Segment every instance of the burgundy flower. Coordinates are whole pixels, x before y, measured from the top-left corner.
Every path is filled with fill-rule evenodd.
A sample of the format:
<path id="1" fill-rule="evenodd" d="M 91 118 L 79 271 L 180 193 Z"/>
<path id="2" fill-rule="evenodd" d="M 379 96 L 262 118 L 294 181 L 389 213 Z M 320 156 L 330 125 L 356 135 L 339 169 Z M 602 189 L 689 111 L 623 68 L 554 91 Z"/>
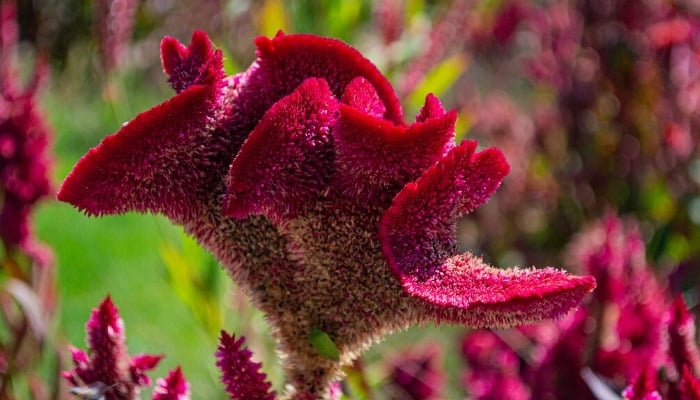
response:
<path id="1" fill-rule="evenodd" d="M 189 400 L 190 396 L 189 385 L 185 379 L 180 368 L 179 367 L 170 372 L 166 378 L 159 378 L 156 382 L 156 386 L 154 390 L 152 400 Z"/>
<path id="2" fill-rule="evenodd" d="M 220 51 L 214 50 L 204 32 L 196 32 L 188 48 L 167 37 L 161 47 L 164 68 L 177 96 L 137 117 L 82 158 L 63 184 L 58 197 L 91 215 L 113 214 L 131 211 L 162 213 L 182 226 L 215 255 L 271 322 L 292 391 L 327 396 L 328 386 L 368 345 L 393 331 L 428 322 L 468 324 L 480 327 L 510 325 L 563 315 L 595 287 L 592 277 L 574 277 L 556 269 L 508 270 L 494 269 L 473 254 L 458 254 L 455 236 L 455 221 L 486 201 L 508 172 L 508 166 L 498 149 L 476 150 L 476 142 L 454 143 L 455 112 L 446 112 L 438 100 L 430 94 L 415 123 L 405 126 L 398 99 L 387 80 L 356 50 L 336 40 L 307 35 L 283 35 L 256 39 L 258 58 L 245 73 L 224 77 Z M 337 359 L 323 354 L 308 340 L 317 331 L 325 333 L 339 352 Z"/>
<path id="3" fill-rule="evenodd" d="M 37 243 L 32 234 L 30 223 L 32 209 L 39 200 L 48 195 L 51 190 L 49 178 L 49 160 L 48 153 L 51 134 L 43 116 L 37 106 L 36 93 L 46 73 L 43 63 L 38 64 L 27 87 L 23 88 L 20 84 L 20 74 L 14 61 L 17 43 L 17 28 L 15 20 L 15 10 L 10 2 L 0 2 L 0 239 L 6 246 L 17 247 L 41 264 L 49 264 L 50 252 Z"/>
<path id="4" fill-rule="evenodd" d="M 82 388 L 98 391 L 105 396 L 105 400 L 130 400 L 138 398 L 139 387 L 150 384 L 150 380 L 145 376 L 143 372 L 154 369 L 163 356 L 142 355 L 131 357 L 127 353 L 123 320 L 119 316 L 118 311 L 108 296 L 92 314 L 86 325 L 88 353 L 76 348 L 71 348 L 72 358 L 75 366 L 72 370 L 63 372 L 63 376 L 78 390 Z"/>
<path id="5" fill-rule="evenodd" d="M 530 398 L 530 391 L 519 375 L 520 367 L 520 360 L 517 354 L 509 347 L 493 332 L 485 330 L 477 330 L 469 333 L 462 341 L 462 353 L 468 364 L 468 370 L 463 379 L 466 388 L 474 400 L 493 400 L 500 399 L 525 400 Z"/>
<path id="6" fill-rule="evenodd" d="M 229 335 L 222 330 L 218 351 L 216 352 L 217 364 L 222 373 L 222 380 L 226 387 L 226 389 L 232 400 L 275 400 L 275 392 L 271 390 L 271 384 L 268 382 L 265 374 L 259 371 L 261 364 L 251 361 L 252 354 L 250 350 L 241 348 L 245 339 L 241 337 L 237 340 L 234 335 Z"/>
<path id="7" fill-rule="evenodd" d="M 684 366 L 680 384 L 680 396 L 682 400 L 700 400 L 700 380 L 695 376 L 693 374 L 687 366 Z"/>
<path id="8" fill-rule="evenodd" d="M 647 367 L 643 368 L 634 382 L 625 389 L 622 394 L 624 400 L 661 400 L 662 398 L 658 390 L 659 388 L 659 382 L 656 375 L 657 373 L 655 369 L 648 364 Z"/>
<path id="9" fill-rule="evenodd" d="M 685 366 L 691 374 L 696 374 L 700 373 L 700 350 L 697 345 L 696 328 L 694 317 L 690 313 L 682 296 L 678 295 L 674 300 L 669 309 L 667 327 L 668 325 L 668 342 L 669 364 L 668 366 L 671 377 L 676 380 L 679 380 Z"/>

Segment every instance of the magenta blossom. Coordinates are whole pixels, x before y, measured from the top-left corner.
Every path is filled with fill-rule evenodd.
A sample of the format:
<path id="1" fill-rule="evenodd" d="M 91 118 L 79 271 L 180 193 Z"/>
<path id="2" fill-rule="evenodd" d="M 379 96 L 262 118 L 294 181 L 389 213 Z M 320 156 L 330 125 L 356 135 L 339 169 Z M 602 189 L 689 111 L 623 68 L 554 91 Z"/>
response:
<path id="1" fill-rule="evenodd" d="M 356 50 L 336 40 L 309 35 L 283 35 L 256 39 L 258 58 L 247 71 L 228 77 L 223 74 L 221 51 L 214 50 L 206 34 L 196 32 L 189 47 L 167 37 L 161 47 L 163 67 L 177 96 L 137 117 L 82 158 L 64 182 L 57 197 L 92 215 L 115 214 L 130 211 L 161 213 L 182 226 L 211 251 L 269 320 L 283 358 L 288 381 L 288 395 L 300 398 L 327 396 L 329 384 L 367 347 L 390 332 L 431 322 L 485 326 L 502 326 L 559 317 L 580 302 L 595 286 L 594 278 L 572 276 L 556 269 L 504 270 L 488 266 L 477 255 L 457 253 L 455 220 L 487 201 L 510 168 L 497 148 L 477 151 L 475 142 L 454 143 L 455 111 L 447 112 L 436 97 L 429 95 L 414 124 L 405 125 L 399 101 L 386 78 Z M 320 331 L 332 344 L 334 354 L 324 354 L 310 338 Z"/>
<path id="2" fill-rule="evenodd" d="M 442 347 L 435 342 L 431 342 L 425 345 L 403 350 L 390 361 L 390 368 L 387 385 L 383 388 L 390 398 L 399 398 L 409 400 L 434 400 L 444 398 L 444 389 L 446 378 L 446 373 L 442 365 L 443 352 Z"/>
<path id="3" fill-rule="evenodd" d="M 130 356 L 127 352 L 124 324 L 109 296 L 92 313 L 86 325 L 88 353 L 76 348 L 71 348 L 72 358 L 75 366 L 72 370 L 63 372 L 63 376 L 73 385 L 76 391 L 85 390 L 91 390 L 96 391 L 105 396 L 105 400 L 129 400 L 137 398 L 141 386 L 148 386 L 151 382 L 144 372 L 151 370 L 157 366 L 163 356 L 145 355 Z"/>
<path id="4" fill-rule="evenodd" d="M 159 378 L 156 382 L 156 386 L 153 392 L 152 400 L 189 400 L 190 398 L 189 384 L 185 379 L 180 368 L 179 367 L 170 372 L 166 378 Z"/>
<path id="5" fill-rule="evenodd" d="M 40 265 L 49 265 L 51 261 L 51 252 L 37 241 L 32 234 L 31 221 L 31 213 L 37 202 L 51 193 L 49 152 L 51 133 L 43 115 L 38 106 L 36 95 L 47 72 L 43 64 L 39 63 L 32 74 L 29 84 L 24 87 L 20 84 L 21 74 L 15 59 L 18 41 L 18 28 L 16 24 L 16 10 L 11 2 L 0 1 L 0 243 L 10 250 L 18 249 L 27 254 Z"/>
<path id="6" fill-rule="evenodd" d="M 222 373 L 222 380 L 231 399 L 234 400 L 275 400 L 275 392 L 271 390 L 271 385 L 267 380 L 266 375 L 260 371 L 261 364 L 253 362 L 251 358 L 253 353 L 250 350 L 242 348 L 245 337 L 237 339 L 233 335 L 229 335 L 222 330 L 219 347 L 216 353 L 217 361 L 217 365 Z"/>

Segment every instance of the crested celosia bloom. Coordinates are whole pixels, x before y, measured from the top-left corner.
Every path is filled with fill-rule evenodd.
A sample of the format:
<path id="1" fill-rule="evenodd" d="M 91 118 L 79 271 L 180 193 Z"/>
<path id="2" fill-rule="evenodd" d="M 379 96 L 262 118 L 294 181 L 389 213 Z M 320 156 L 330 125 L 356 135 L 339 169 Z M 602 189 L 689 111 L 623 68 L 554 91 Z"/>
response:
<path id="1" fill-rule="evenodd" d="M 268 319 L 286 370 L 289 398 L 327 397 L 329 384 L 370 344 L 393 331 L 431 322 L 485 326 L 504 326 L 562 316 L 595 287 L 594 278 L 572 276 L 556 269 L 502 270 L 488 266 L 477 255 L 457 253 L 455 221 L 488 200 L 510 168 L 497 148 L 477 151 L 475 142 L 454 143 L 455 111 L 448 112 L 431 94 L 413 124 L 405 124 L 399 102 L 387 79 L 357 51 L 337 40 L 309 35 L 283 35 L 256 39 L 258 58 L 247 71 L 228 77 L 222 72 L 222 52 L 214 49 L 205 33 L 196 32 L 189 47 L 167 37 L 161 45 L 162 63 L 177 96 L 133 119 L 81 159 L 61 187 L 58 197 L 91 215 L 116 214 L 131 211 L 161 213 L 182 226 L 215 256 Z M 321 351 L 311 337 L 318 333 L 331 342 L 332 352 Z"/>

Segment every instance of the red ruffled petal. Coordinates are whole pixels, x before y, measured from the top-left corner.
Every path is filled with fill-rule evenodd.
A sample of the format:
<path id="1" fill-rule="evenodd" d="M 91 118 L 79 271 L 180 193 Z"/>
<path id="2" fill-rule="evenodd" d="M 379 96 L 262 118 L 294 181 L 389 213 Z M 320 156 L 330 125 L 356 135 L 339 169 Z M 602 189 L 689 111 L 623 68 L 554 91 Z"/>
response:
<path id="1" fill-rule="evenodd" d="M 216 107 L 217 91 L 213 86 L 194 85 L 170 100 L 136 117 L 115 134 L 108 136 L 95 148 L 82 157 L 63 183 L 58 193 L 58 199 L 72 204 L 90 215 L 114 214 L 131 211 L 162 213 L 176 220 L 196 214 L 201 203 L 210 197 L 213 190 L 220 185 L 228 163 L 226 138 L 212 135 L 211 115 Z"/>
<path id="2" fill-rule="evenodd" d="M 250 135 L 232 163 L 228 179 L 228 189 L 224 207 L 224 214 L 241 218 L 251 214 L 265 214 L 272 217 L 292 216 L 309 206 L 327 186 L 331 174 L 333 151 L 330 141 L 330 131 L 337 118 L 337 102 L 324 79 L 308 79 L 299 86 L 296 91 L 282 99 L 269 109 L 254 131 Z"/>
<path id="3" fill-rule="evenodd" d="M 503 270 L 492 268 L 471 254 L 456 255 L 455 224 L 457 218 L 484 203 L 497 187 L 508 171 L 508 166 L 499 150 L 489 149 L 475 154 L 476 142 L 465 142 L 454 149 L 437 164 L 429 169 L 416 181 L 407 185 L 395 198 L 392 205 L 383 215 L 380 225 L 380 239 L 389 264 L 407 292 L 438 307 L 437 318 L 462 323 L 466 322 L 476 326 L 504 326 L 558 316 L 577 304 L 595 287 L 594 279 L 590 277 L 575 277 L 551 268 L 536 270 Z"/>
<path id="4" fill-rule="evenodd" d="M 579 304 L 595 287 L 595 280 L 589 276 L 573 276 L 563 271 L 552 268 L 532 269 L 500 269 L 489 266 L 476 256 L 468 253 L 448 258 L 429 279 L 423 280 L 407 277 L 402 280 L 403 287 L 409 294 L 422 298 L 437 307 L 437 319 L 454 323 L 468 324 L 477 327 L 500 327 L 533 322 L 549 318 L 557 318 Z"/>
<path id="5" fill-rule="evenodd" d="M 281 97 L 290 93 L 307 78 L 314 77 L 326 79 L 335 97 L 340 99 L 348 85 L 356 78 L 363 77 L 374 87 L 386 110 L 383 117 L 396 123 L 402 123 L 402 113 L 400 103 L 393 89 L 388 81 L 371 62 L 364 57 L 355 49 L 336 39 L 304 34 L 285 35 L 279 34 L 273 38 L 259 37 L 254 40 L 258 48 L 258 57 L 249 81 L 249 90 L 246 97 L 256 104 L 246 108 L 251 110 L 255 108 L 265 110 Z"/>
<path id="6" fill-rule="evenodd" d="M 335 163 L 339 189 L 345 195 L 361 203 L 375 201 L 385 206 L 405 184 L 419 177 L 424 170 L 434 164 L 453 147 L 454 129 L 457 113 L 451 112 L 433 115 L 429 118 L 406 127 L 373 116 L 360 109 L 341 103 L 340 110 L 340 117 L 334 136 L 336 155 Z"/>

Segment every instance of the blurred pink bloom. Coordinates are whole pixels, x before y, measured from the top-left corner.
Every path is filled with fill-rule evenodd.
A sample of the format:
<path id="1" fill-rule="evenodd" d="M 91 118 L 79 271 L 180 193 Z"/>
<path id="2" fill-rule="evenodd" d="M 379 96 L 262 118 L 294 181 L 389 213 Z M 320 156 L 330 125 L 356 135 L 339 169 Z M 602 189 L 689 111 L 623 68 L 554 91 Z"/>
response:
<path id="1" fill-rule="evenodd" d="M 520 368 L 520 360 L 517 354 L 493 332 L 484 330 L 470 332 L 462 341 L 462 353 L 468 364 L 468 369 L 463 379 L 465 387 L 474 400 L 496 400 L 500 399 L 521 400 L 526 400 L 530 398 L 530 390 L 522 380 L 519 374 Z"/>
<path id="2" fill-rule="evenodd" d="M 150 380 L 144 373 L 156 367 L 163 356 L 143 355 L 130 356 L 127 352 L 124 324 L 109 296 L 92 313 L 86 325 L 88 353 L 76 348 L 71 349 L 72 357 L 75 367 L 69 371 L 64 371 L 62 375 L 76 388 L 88 387 L 98 390 L 105 396 L 105 400 L 131 400 L 137 398 L 141 386 L 150 385 Z"/>
<path id="3" fill-rule="evenodd" d="M 384 44 L 388 45 L 399 39 L 404 29 L 404 19 L 405 11 L 404 0 L 382 0 L 375 3 L 376 9 L 375 13 L 379 28 Z"/>
<path id="4" fill-rule="evenodd" d="M 135 15 L 138 5 L 138 1 L 134 0 L 99 0 L 94 2 L 95 6 L 95 27 L 96 33 L 99 43 L 99 47 L 102 65 L 105 71 L 110 71 L 117 67 L 119 63 L 123 58 L 124 52 L 130 41 L 133 28 Z"/>
<path id="5" fill-rule="evenodd" d="M 418 346 L 403 352 L 399 355 L 392 358 L 390 375 L 387 390 L 391 392 L 391 397 L 409 400 L 435 400 L 444 398 L 444 387 L 446 379 L 445 372 L 442 366 L 442 349 L 435 342 L 425 346 Z"/>
<path id="6" fill-rule="evenodd" d="M 643 368 L 635 379 L 634 382 L 625 389 L 622 394 L 624 400 L 661 400 L 662 398 L 658 391 L 659 383 L 656 370 L 648 365 L 647 367 Z"/>
<path id="7" fill-rule="evenodd" d="M 15 246 L 32 257 L 37 262 L 43 265 L 49 264 L 51 259 L 50 250 L 40 245 L 32 235 L 31 226 L 31 211 L 38 201 L 49 194 L 51 190 L 49 178 L 49 149 L 51 133 L 45 120 L 37 105 L 36 94 L 42 80 L 47 72 L 43 63 L 39 62 L 26 89 L 20 86 L 20 74 L 14 61 L 17 44 L 17 26 L 15 20 L 15 10 L 10 2 L 0 2 L 0 9 L 0 205 L 0 240 L 7 246 Z"/>
<path id="8" fill-rule="evenodd" d="M 185 379 L 180 368 L 179 367 L 170 372 L 166 378 L 159 378 L 156 382 L 156 387 L 153 392 L 152 400 L 189 400 L 190 398 L 189 384 Z"/>

